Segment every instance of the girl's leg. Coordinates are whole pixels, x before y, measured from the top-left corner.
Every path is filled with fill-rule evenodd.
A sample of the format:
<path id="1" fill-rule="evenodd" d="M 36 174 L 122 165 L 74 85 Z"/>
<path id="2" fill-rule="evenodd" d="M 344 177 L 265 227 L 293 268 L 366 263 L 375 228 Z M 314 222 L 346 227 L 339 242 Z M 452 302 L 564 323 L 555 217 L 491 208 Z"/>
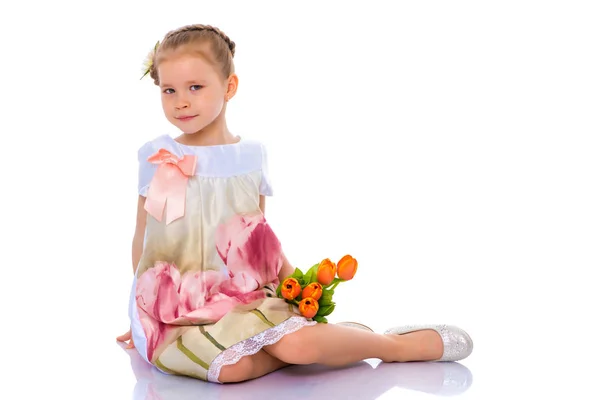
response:
<path id="1" fill-rule="evenodd" d="M 219 382 L 226 383 L 240 382 L 253 379 L 260 377 L 289 365 L 289 364 L 282 361 L 265 352 L 264 350 L 261 350 L 254 355 L 242 357 L 238 363 L 224 366 L 221 369 L 219 376 Z"/>
<path id="2" fill-rule="evenodd" d="M 378 358 L 385 362 L 426 361 L 439 359 L 443 353 L 443 343 L 439 334 L 433 330 L 425 330 L 399 335 L 384 335 L 349 327 L 332 324 L 320 324 L 305 327 L 296 332 L 286 335 L 277 343 L 264 347 L 263 350 L 278 359 L 290 364 L 308 364 L 317 363 L 335 367 L 349 364 L 369 358 Z"/>

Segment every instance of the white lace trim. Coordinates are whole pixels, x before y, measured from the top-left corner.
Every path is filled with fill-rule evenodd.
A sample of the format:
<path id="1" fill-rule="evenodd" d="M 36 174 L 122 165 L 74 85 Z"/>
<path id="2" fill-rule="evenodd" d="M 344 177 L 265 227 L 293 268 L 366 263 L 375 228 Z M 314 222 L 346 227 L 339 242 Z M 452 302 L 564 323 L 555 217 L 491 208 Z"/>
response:
<path id="1" fill-rule="evenodd" d="M 236 344 L 227 349 L 221 353 L 214 359 L 209 368 L 207 377 L 208 381 L 219 383 L 218 379 L 222 366 L 236 364 L 242 357 L 255 354 L 264 346 L 271 345 L 279 341 L 284 335 L 295 332 L 305 326 L 311 326 L 316 324 L 316 321 L 311 321 L 299 316 L 294 316 L 276 326 L 268 329 L 250 338 Z"/>

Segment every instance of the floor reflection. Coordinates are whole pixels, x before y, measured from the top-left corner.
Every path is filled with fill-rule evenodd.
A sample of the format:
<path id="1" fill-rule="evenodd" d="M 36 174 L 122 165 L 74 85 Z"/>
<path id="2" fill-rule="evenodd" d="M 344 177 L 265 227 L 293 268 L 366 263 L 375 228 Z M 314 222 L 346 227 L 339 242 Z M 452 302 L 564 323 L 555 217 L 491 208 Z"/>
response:
<path id="1" fill-rule="evenodd" d="M 450 396 L 464 393 L 472 384 L 472 374 L 468 368 L 458 363 L 382 363 L 377 360 L 367 360 L 345 368 L 334 369 L 318 365 L 304 366 L 292 366 L 255 380 L 237 384 L 220 385 L 189 378 L 165 375 L 143 361 L 137 352 L 128 350 L 132 368 L 136 378 L 133 400 L 183 400 L 200 399 L 204 400 L 221 399 L 287 398 L 336 399 L 376 399 L 395 387 L 442 396 Z M 301 395 L 294 396 L 294 392 Z"/>

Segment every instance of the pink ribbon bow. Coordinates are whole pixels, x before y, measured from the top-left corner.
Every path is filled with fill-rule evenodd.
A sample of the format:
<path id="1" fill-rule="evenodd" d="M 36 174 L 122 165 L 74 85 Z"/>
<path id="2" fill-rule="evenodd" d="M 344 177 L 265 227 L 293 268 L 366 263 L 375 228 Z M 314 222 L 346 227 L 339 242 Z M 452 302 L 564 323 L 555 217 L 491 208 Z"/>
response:
<path id="1" fill-rule="evenodd" d="M 197 160 L 197 156 L 185 155 L 181 158 L 179 158 L 165 149 L 160 149 L 159 151 L 148 158 L 148 162 L 159 165 L 150 184 L 144 209 L 160 222 L 166 207 L 166 225 L 183 216 L 185 211 L 185 197 L 188 178 L 195 174 Z"/>

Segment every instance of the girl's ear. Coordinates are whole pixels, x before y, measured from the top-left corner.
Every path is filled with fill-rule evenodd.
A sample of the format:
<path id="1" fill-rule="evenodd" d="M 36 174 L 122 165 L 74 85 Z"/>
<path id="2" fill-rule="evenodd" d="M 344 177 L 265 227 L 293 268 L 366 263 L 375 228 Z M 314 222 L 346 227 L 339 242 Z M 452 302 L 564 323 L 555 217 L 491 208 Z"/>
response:
<path id="1" fill-rule="evenodd" d="M 236 93 L 237 91 L 239 80 L 237 75 L 235 74 L 231 74 L 227 81 L 227 91 L 225 97 L 226 97 L 226 101 L 230 100 Z"/>

